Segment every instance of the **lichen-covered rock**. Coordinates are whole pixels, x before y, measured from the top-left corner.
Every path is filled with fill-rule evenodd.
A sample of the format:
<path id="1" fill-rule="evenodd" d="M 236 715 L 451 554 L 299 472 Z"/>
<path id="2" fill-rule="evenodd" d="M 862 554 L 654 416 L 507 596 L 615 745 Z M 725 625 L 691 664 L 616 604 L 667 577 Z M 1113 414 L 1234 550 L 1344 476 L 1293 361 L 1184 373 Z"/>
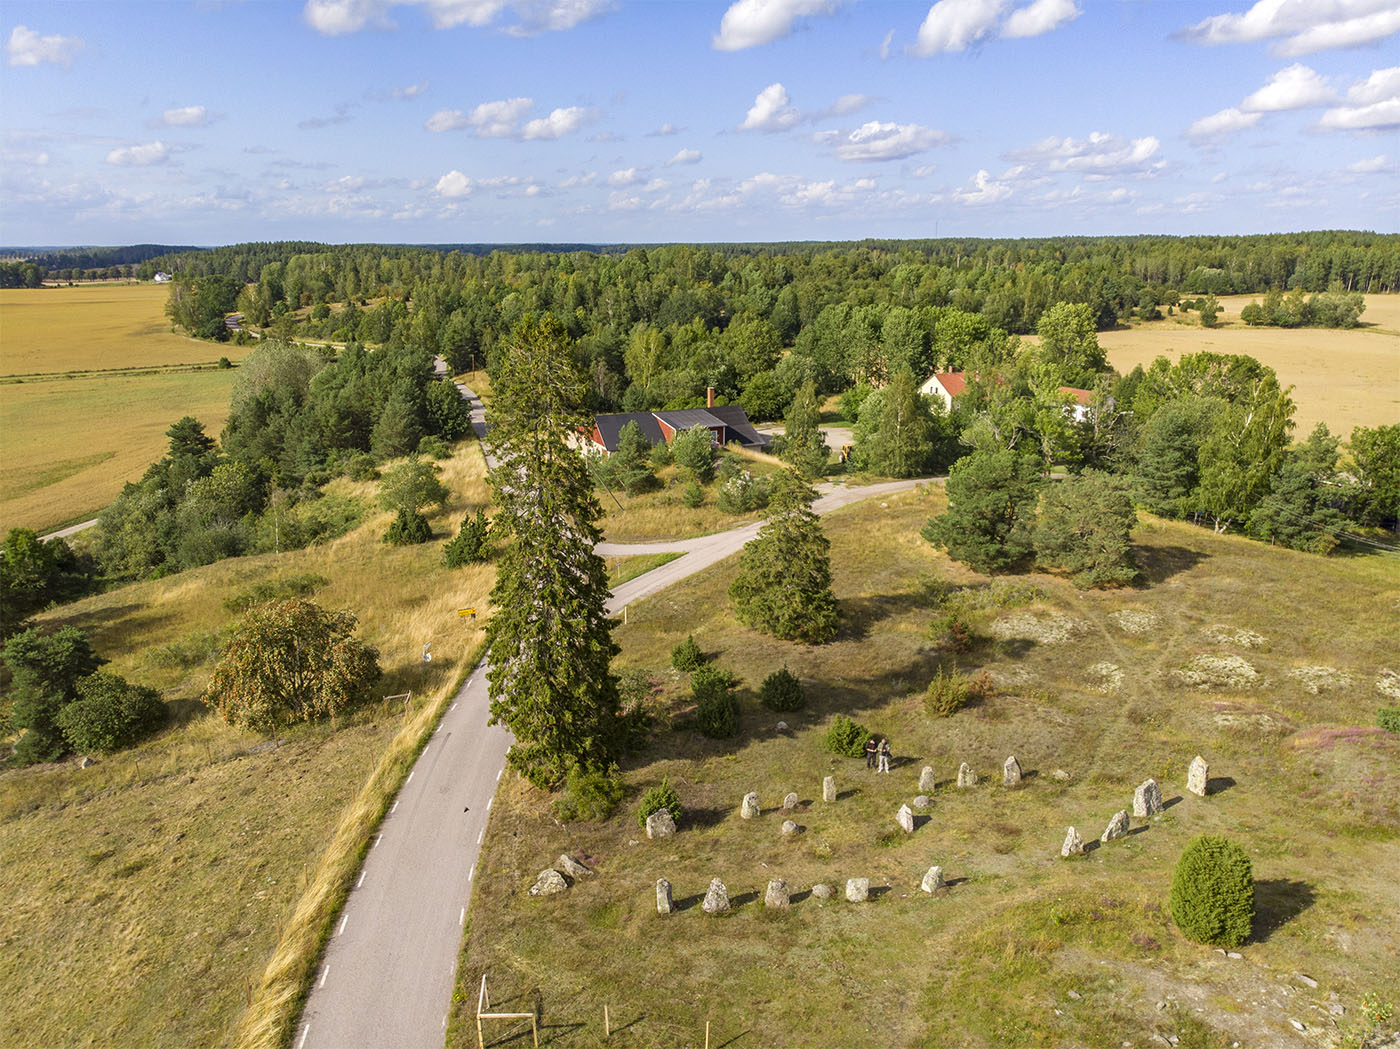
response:
<path id="1" fill-rule="evenodd" d="M 730 911 L 730 905 L 726 887 L 719 878 L 713 878 L 706 893 L 702 906 L 703 911 L 710 914 L 724 913 Z"/>
<path id="2" fill-rule="evenodd" d="M 1062 859 L 1073 855 L 1083 854 L 1084 850 L 1083 840 L 1075 827 L 1069 826 L 1061 850 Z"/>
<path id="3" fill-rule="evenodd" d="M 936 778 L 932 767 L 924 766 L 920 775 L 918 787 L 919 792 L 924 794 L 931 793 L 936 789 Z"/>
<path id="4" fill-rule="evenodd" d="M 649 815 L 646 822 L 646 832 L 649 839 L 665 838 L 674 835 L 676 831 L 676 824 L 670 811 L 664 807 Z"/>
<path id="5" fill-rule="evenodd" d="M 790 905 L 790 894 L 786 882 L 782 879 L 772 879 L 768 884 L 764 898 L 764 904 L 766 908 L 787 910 Z"/>
<path id="6" fill-rule="evenodd" d="M 862 877 L 847 880 L 845 894 L 848 901 L 853 903 L 866 902 L 869 896 L 870 879 Z"/>
<path id="7" fill-rule="evenodd" d="M 829 884 L 823 883 L 818 883 L 813 885 L 811 891 L 811 895 L 815 898 L 823 900 L 830 899 L 835 895 L 835 888 Z"/>
<path id="8" fill-rule="evenodd" d="M 785 820 L 781 826 L 780 833 L 784 836 L 792 836 L 798 834 L 798 826 L 793 820 Z"/>
<path id="9" fill-rule="evenodd" d="M 674 905 L 671 882 L 664 878 L 659 878 L 656 882 L 656 902 L 658 914 L 668 915 L 674 911 Z"/>
<path id="10" fill-rule="evenodd" d="M 826 776 L 823 781 L 823 802 L 835 802 L 837 799 L 837 793 L 834 776 Z"/>
<path id="11" fill-rule="evenodd" d="M 923 892 L 931 894 L 947 887 L 941 867 L 936 865 L 930 867 L 922 878 L 920 887 Z"/>
<path id="12" fill-rule="evenodd" d="M 907 833 L 912 833 L 914 829 L 913 813 L 908 805 L 902 805 L 896 815 L 896 821 L 899 827 Z"/>
<path id="13" fill-rule="evenodd" d="M 977 785 L 978 781 L 977 773 L 965 762 L 960 764 L 957 780 L 957 786 L 960 788 L 969 788 Z"/>
<path id="14" fill-rule="evenodd" d="M 918 795 L 913 799 L 912 804 L 913 808 L 921 810 L 925 810 L 929 808 L 931 804 L 931 799 L 924 795 Z"/>
<path id="15" fill-rule="evenodd" d="M 1009 756 L 1004 763 L 1003 772 L 1003 782 L 1005 787 L 1013 787 L 1019 785 L 1022 779 L 1022 771 L 1018 762 L 1014 756 Z"/>
<path id="16" fill-rule="evenodd" d="M 1121 810 L 1113 816 L 1100 839 L 1102 844 L 1125 836 L 1130 828 L 1130 820 L 1127 810 Z"/>
<path id="17" fill-rule="evenodd" d="M 758 798 L 756 792 L 750 792 L 745 794 L 742 801 L 740 814 L 742 819 L 749 820 L 758 817 L 760 813 Z"/>
<path id="18" fill-rule="evenodd" d="M 532 896 L 549 896 L 564 892 L 570 887 L 564 875 L 555 869 L 547 869 L 540 872 L 535 883 L 528 892 Z"/>
<path id="19" fill-rule="evenodd" d="M 784 798 L 782 804 L 782 810 L 788 812 L 797 807 L 800 803 L 800 799 L 796 793 L 788 793 Z"/>
<path id="20" fill-rule="evenodd" d="M 569 878 L 576 879 L 592 875 L 594 871 L 567 854 L 561 854 L 556 863 L 556 868 Z"/>
<path id="21" fill-rule="evenodd" d="M 1135 818 L 1144 819 L 1161 813 L 1164 809 L 1162 796 L 1160 788 L 1154 779 L 1150 778 L 1137 787 L 1134 793 L 1133 814 Z"/>
<path id="22" fill-rule="evenodd" d="M 1187 791 L 1202 797 L 1206 796 L 1207 790 L 1209 766 L 1202 756 L 1196 755 L 1190 764 L 1188 772 L 1187 785 Z"/>

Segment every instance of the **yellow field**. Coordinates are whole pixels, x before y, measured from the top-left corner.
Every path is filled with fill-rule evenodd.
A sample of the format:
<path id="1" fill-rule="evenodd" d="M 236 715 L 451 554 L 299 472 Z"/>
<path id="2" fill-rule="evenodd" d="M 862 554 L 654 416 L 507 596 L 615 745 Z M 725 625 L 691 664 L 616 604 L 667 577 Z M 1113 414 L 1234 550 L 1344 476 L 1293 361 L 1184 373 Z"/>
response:
<path id="1" fill-rule="evenodd" d="M 1224 308 L 1218 328 L 1202 328 L 1192 312 L 1183 324 L 1172 318 L 1098 335 L 1111 365 L 1124 373 L 1161 355 L 1175 361 L 1183 354 L 1205 351 L 1248 355 L 1275 369 L 1282 384 L 1294 386 L 1295 439 L 1303 439 L 1320 420 L 1334 432 L 1347 437 L 1356 425 L 1375 426 L 1400 422 L 1400 296 L 1367 295 L 1362 321 L 1367 326 L 1352 330 L 1251 328 L 1239 321 L 1240 309 L 1260 296 L 1231 296 L 1220 300 Z"/>
<path id="2" fill-rule="evenodd" d="M 229 346 L 223 347 L 173 334 L 164 312 L 169 293 L 166 286 L 105 284 L 73 287 L 0 290 L 0 375 L 22 375 L 103 369 L 212 362 L 225 355 L 236 361 L 247 352 L 247 347 Z"/>
<path id="3" fill-rule="evenodd" d="M 0 533 L 19 526 L 43 531 L 95 515 L 118 494 L 125 482 L 138 480 L 148 465 L 162 455 L 168 442 L 164 431 L 183 415 L 192 415 L 204 423 L 207 433 L 217 436 L 225 424 L 235 370 L 204 371 L 102 376 L 0 384 Z"/>

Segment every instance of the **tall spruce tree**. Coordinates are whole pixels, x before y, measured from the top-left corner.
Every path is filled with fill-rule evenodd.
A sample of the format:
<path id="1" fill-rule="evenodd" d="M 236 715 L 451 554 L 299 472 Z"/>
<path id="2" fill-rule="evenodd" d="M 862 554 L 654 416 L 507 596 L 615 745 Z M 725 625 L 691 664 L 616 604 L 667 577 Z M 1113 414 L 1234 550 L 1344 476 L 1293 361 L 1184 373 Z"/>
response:
<path id="1" fill-rule="evenodd" d="M 775 479 L 768 522 L 742 550 L 739 570 L 728 592 L 736 617 L 747 625 L 781 639 L 820 644 L 833 640 L 840 616 L 831 586 L 829 543 L 811 506 L 817 494 L 796 471 L 786 471 Z"/>
<path id="2" fill-rule="evenodd" d="M 800 388 L 786 414 L 782 457 L 808 480 L 823 476 L 831 453 L 820 427 L 820 407 L 814 383 L 808 382 Z"/>
<path id="3" fill-rule="evenodd" d="M 508 762 L 537 786 L 555 786 L 574 768 L 606 769 L 614 753 L 619 705 L 618 684 L 609 667 L 616 648 L 606 610 L 608 591 L 605 562 L 592 549 L 602 536 L 597 523 L 602 514 L 582 455 L 568 441 L 588 421 L 584 408 L 588 384 L 562 328 L 548 315 L 540 322 L 529 316 L 518 323 L 500 363 L 488 416 L 487 448 L 498 460 L 489 475 L 498 510 L 492 526 L 505 541 L 492 594 L 494 612 L 487 630 L 492 723 L 505 722 L 515 737 Z"/>

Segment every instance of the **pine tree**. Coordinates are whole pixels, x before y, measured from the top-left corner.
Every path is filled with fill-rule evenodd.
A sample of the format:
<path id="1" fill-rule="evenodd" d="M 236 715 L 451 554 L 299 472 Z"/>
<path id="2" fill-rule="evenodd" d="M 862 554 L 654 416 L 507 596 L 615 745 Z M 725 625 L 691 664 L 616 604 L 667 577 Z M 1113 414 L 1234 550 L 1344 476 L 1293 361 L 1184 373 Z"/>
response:
<path id="1" fill-rule="evenodd" d="M 1007 571 L 1025 558 L 1032 550 L 1030 526 L 1034 513 L 1038 484 L 1036 461 L 1011 450 L 975 452 L 955 462 L 946 485 L 949 510 L 928 522 L 920 533 L 926 540 L 947 550 L 949 556 L 981 572 Z"/>
<path id="2" fill-rule="evenodd" d="M 628 495 L 636 495 L 647 491 L 657 486 L 657 480 L 652 470 L 651 459 L 651 446 L 643 434 L 639 425 L 634 421 L 626 424 L 619 434 L 617 450 L 610 456 L 614 478 Z"/>
<path id="3" fill-rule="evenodd" d="M 807 480 L 822 477 L 831 453 L 820 429 L 820 408 L 813 383 L 808 382 L 799 389 L 786 415 L 782 457 Z"/>
<path id="4" fill-rule="evenodd" d="M 500 363 L 488 416 L 488 449 L 498 460 L 489 477 L 498 508 L 493 526 L 506 541 L 491 598 L 495 609 L 487 630 L 492 723 L 505 722 L 515 737 L 508 762 L 539 787 L 558 784 L 573 767 L 607 769 L 615 748 L 620 695 L 609 665 L 616 651 L 606 610 L 608 592 L 605 563 L 592 550 L 602 535 L 597 523 L 602 515 L 583 456 L 568 441 L 588 421 L 584 409 L 587 385 L 561 327 L 548 315 L 540 322 L 528 316 L 517 325 Z"/>
<path id="5" fill-rule="evenodd" d="M 489 525 L 484 509 L 478 509 L 477 513 L 464 518 L 458 534 L 444 546 L 444 564 L 450 568 L 462 567 L 468 564 L 487 561 L 489 551 Z"/>
<path id="6" fill-rule="evenodd" d="M 1136 575 L 1130 543 L 1131 533 L 1137 521 L 1126 479 L 1088 470 L 1081 476 L 1068 478 L 1046 489 L 1034 533 L 1037 561 L 1044 566 L 1059 568 L 1071 573 L 1077 586 L 1084 588 L 1129 583 Z"/>
<path id="7" fill-rule="evenodd" d="M 778 638 L 818 644 L 830 641 L 835 636 L 840 615 L 832 589 L 828 541 L 811 506 L 817 494 L 794 470 L 777 476 L 770 505 L 771 515 L 756 537 L 743 547 L 738 573 L 728 592 L 736 617 L 745 624 Z"/>
<path id="8" fill-rule="evenodd" d="M 1330 552 L 1339 542 L 1338 534 L 1346 522 L 1341 513 L 1329 504 L 1337 491 L 1336 480 L 1340 439 L 1331 435 L 1324 423 L 1319 423 L 1303 446 L 1285 451 L 1283 464 L 1270 481 L 1270 490 L 1250 516 L 1250 529 L 1264 539 L 1296 549 L 1325 554 Z"/>

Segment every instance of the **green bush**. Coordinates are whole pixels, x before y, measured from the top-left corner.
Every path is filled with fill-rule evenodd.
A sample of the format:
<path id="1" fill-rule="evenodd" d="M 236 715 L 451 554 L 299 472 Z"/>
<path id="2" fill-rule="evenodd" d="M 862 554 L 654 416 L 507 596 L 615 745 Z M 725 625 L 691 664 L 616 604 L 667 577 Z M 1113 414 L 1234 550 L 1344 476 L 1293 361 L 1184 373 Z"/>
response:
<path id="1" fill-rule="evenodd" d="M 634 667 L 623 670 L 618 676 L 619 714 L 616 722 L 618 743 L 624 751 L 635 751 L 645 746 L 654 719 L 649 704 L 657 685 L 645 670 Z"/>
<path id="2" fill-rule="evenodd" d="M 1169 906 L 1173 919 L 1184 936 L 1196 942 L 1230 948 L 1241 945 L 1250 935 L 1254 913 L 1254 882 L 1249 858 L 1241 847 L 1221 836 L 1203 835 L 1189 843 L 1177 863 L 1170 890 Z"/>
<path id="3" fill-rule="evenodd" d="M 671 650 L 671 663 L 675 669 L 687 673 L 696 670 L 704 663 L 703 653 L 692 635 L 688 635 L 685 641 L 679 643 Z"/>
<path id="4" fill-rule="evenodd" d="M 428 435 L 421 438 L 417 449 L 419 454 L 425 457 L 437 460 L 451 458 L 452 450 L 442 438 L 436 435 Z"/>
<path id="5" fill-rule="evenodd" d="M 704 491 L 699 483 L 692 481 L 682 489 L 682 501 L 685 506 L 692 509 L 700 507 L 704 501 Z"/>
<path id="6" fill-rule="evenodd" d="M 278 579 L 264 581 L 225 600 L 223 604 L 226 612 L 243 613 L 255 606 L 274 600 L 283 600 L 295 597 L 310 597 L 329 583 L 328 579 L 316 573 L 302 573 Z"/>
<path id="7" fill-rule="evenodd" d="M 805 691 L 799 679 L 785 667 L 781 670 L 769 675 L 762 683 L 759 692 L 759 699 L 766 708 L 779 712 L 800 710 L 805 706 Z"/>
<path id="8" fill-rule="evenodd" d="M 553 803 L 555 814 L 561 819 L 567 821 L 589 820 L 602 821 L 609 818 L 623 798 L 625 787 L 617 766 L 613 765 L 605 770 L 583 768 L 576 765 L 569 770 L 562 796 Z"/>
<path id="9" fill-rule="evenodd" d="M 167 718 L 167 708 L 155 689 L 129 683 L 119 676 L 98 672 L 76 683 L 77 698 L 60 710 L 56 720 L 74 751 L 109 753 L 131 745 L 160 727 Z"/>
<path id="10" fill-rule="evenodd" d="M 385 535 L 382 542 L 391 545 L 410 545 L 429 541 L 432 537 L 430 525 L 424 516 L 419 512 L 400 509 Z"/>
<path id="11" fill-rule="evenodd" d="M 684 811 L 679 798 L 665 777 L 658 786 L 650 789 L 643 794 L 638 811 L 637 823 L 644 829 L 648 817 L 662 808 L 668 809 L 678 828 Z"/>
<path id="12" fill-rule="evenodd" d="M 969 700 L 970 684 L 966 677 L 955 670 L 947 673 L 941 666 L 927 687 L 924 699 L 925 710 L 931 715 L 941 717 L 951 716 L 961 709 Z"/>
<path id="13" fill-rule="evenodd" d="M 697 705 L 696 722 L 701 733 L 710 738 L 730 738 L 737 734 L 739 726 L 739 715 L 737 702 L 731 691 L 739 684 L 733 673 L 726 669 L 701 664 L 691 675 L 692 691 Z"/>
<path id="14" fill-rule="evenodd" d="M 380 477 L 377 461 L 373 456 L 367 453 L 358 453 L 346 459 L 342 465 L 342 470 L 345 476 L 354 481 L 360 482 L 377 481 Z"/>
<path id="15" fill-rule="evenodd" d="M 1400 707 L 1383 707 L 1378 710 L 1377 723 L 1383 729 L 1391 733 L 1400 734 Z"/>
<path id="16" fill-rule="evenodd" d="M 837 714 L 826 732 L 824 743 L 825 749 L 833 753 L 850 757 L 862 757 L 864 753 L 864 744 L 872 735 L 865 727 L 843 714 Z"/>
<path id="17" fill-rule="evenodd" d="M 447 542 L 444 547 L 444 564 L 451 569 L 488 560 L 490 552 L 489 524 L 484 508 L 479 508 L 476 514 L 465 516 L 457 536 Z"/>

